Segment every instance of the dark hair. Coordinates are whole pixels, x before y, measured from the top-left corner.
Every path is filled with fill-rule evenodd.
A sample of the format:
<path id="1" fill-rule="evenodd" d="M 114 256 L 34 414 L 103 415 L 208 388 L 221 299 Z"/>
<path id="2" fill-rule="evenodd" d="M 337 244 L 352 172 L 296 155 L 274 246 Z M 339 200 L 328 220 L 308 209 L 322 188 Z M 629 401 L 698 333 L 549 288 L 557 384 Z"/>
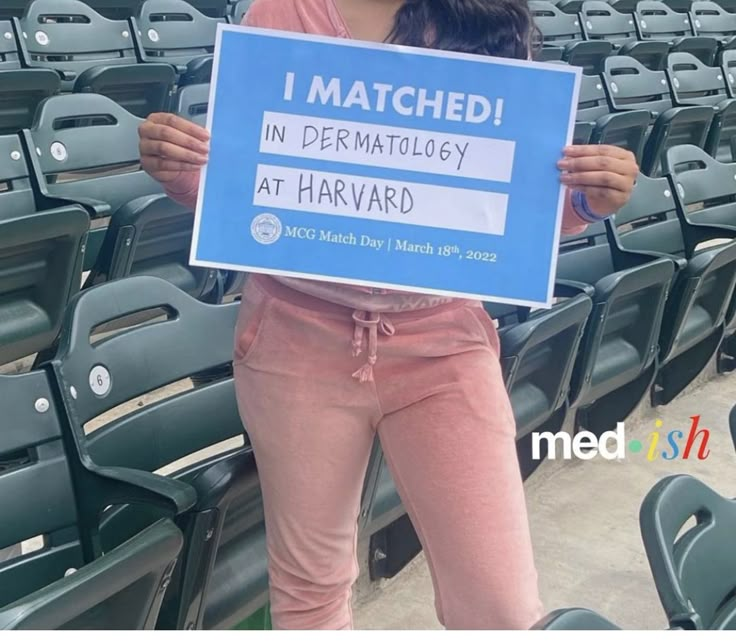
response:
<path id="1" fill-rule="evenodd" d="M 396 15 L 394 27 L 387 41 L 397 44 L 511 58 L 526 59 L 536 46 L 536 29 L 533 18 L 526 0 L 406 0 Z"/>

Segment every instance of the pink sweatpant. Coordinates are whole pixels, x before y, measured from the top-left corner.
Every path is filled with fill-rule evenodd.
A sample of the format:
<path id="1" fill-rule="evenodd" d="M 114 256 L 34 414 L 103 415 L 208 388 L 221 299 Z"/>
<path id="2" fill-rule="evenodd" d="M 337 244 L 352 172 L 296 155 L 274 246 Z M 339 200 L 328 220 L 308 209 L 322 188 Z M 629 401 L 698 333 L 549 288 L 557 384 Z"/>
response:
<path id="1" fill-rule="evenodd" d="M 366 361 L 371 333 L 356 326 L 352 310 L 299 293 L 267 277 L 252 276 L 246 285 L 235 341 L 235 378 L 240 412 L 253 446 L 263 491 L 273 629 L 351 629 L 351 590 L 359 572 L 356 551 L 361 493 L 372 444 L 377 431 L 393 479 L 423 546 L 433 581 L 437 617 L 447 629 L 524 629 L 542 616 L 524 497 L 514 442 L 515 424 L 499 368 L 498 339 L 493 323 L 478 304 L 460 301 L 437 308 L 380 315 L 373 379 L 362 383 L 352 376 Z M 350 344 L 356 339 L 365 351 L 354 357 Z"/>

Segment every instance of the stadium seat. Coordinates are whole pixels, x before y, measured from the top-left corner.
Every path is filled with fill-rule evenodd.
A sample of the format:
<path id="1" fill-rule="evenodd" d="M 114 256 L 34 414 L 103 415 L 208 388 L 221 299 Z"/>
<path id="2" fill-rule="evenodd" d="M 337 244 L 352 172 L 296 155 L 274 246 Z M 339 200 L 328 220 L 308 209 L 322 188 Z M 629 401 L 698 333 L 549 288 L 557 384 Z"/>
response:
<path id="1" fill-rule="evenodd" d="M 529 5 L 536 24 L 541 32 L 543 40 L 543 46 L 536 57 L 539 60 L 548 60 L 563 59 L 573 65 L 583 67 L 586 73 L 598 73 L 601 68 L 602 60 L 612 53 L 613 47 L 611 43 L 604 41 L 585 41 L 581 28 L 578 15 L 564 13 L 551 3 L 543 0 L 530 0 Z"/>
<path id="2" fill-rule="evenodd" d="M 719 160 L 729 162 L 736 160 L 736 99 L 729 98 L 723 72 L 720 68 L 706 66 L 692 54 L 677 52 L 669 55 L 667 62 L 667 73 L 674 104 L 678 106 L 703 105 L 713 106 L 714 118 L 704 147 L 706 151 Z"/>
<path id="3" fill-rule="evenodd" d="M 617 422 L 625 420 L 648 391 L 656 373 L 656 355 L 665 303 L 675 269 L 673 261 L 667 258 L 654 258 L 646 262 L 639 259 L 632 260 L 609 245 L 605 224 L 590 225 L 582 234 L 562 238 L 556 278 L 586 284 L 593 288 L 593 310 L 586 326 L 571 382 L 570 406 L 577 409 L 576 425 L 588 431 L 604 431 L 615 428 Z"/>
<path id="4" fill-rule="evenodd" d="M 183 117 L 201 126 L 206 126 L 208 105 L 210 89 L 210 83 L 202 84 L 188 85 L 179 89 L 176 96 L 174 112 Z"/>
<path id="5" fill-rule="evenodd" d="M 100 510 L 121 493 L 134 497 L 144 480 L 120 470 L 102 469 L 81 479 L 76 473 L 76 461 L 67 456 L 63 436 L 64 414 L 55 404 L 56 395 L 47 370 L 38 370 L 25 374 L 0 377 L 0 411 L 3 416 L 3 428 L 0 434 L 0 509 L 5 516 L 0 531 L 0 548 L 42 537 L 40 549 L 0 562 L 0 629 L 150 629 L 154 627 L 163 594 L 182 544 L 182 534 L 168 519 L 158 519 L 133 537 L 124 540 L 102 558 L 93 556 L 91 542 L 98 512 L 80 510 L 78 500 L 81 494 L 98 496 Z M 159 481 L 150 474 L 152 484 Z"/>
<path id="6" fill-rule="evenodd" d="M 720 495 L 699 480 L 687 475 L 675 475 L 660 480 L 645 497 L 640 510 L 640 524 L 643 541 L 659 597 L 671 626 L 689 630 L 736 630 L 736 559 L 733 534 L 736 529 L 736 501 Z"/>
<path id="7" fill-rule="evenodd" d="M 162 608 L 158 628 L 217 628 L 234 626 L 264 605 L 267 598 L 266 556 L 260 490 L 252 450 L 246 444 L 209 454 L 205 449 L 244 434 L 236 403 L 232 374 L 200 387 L 184 386 L 181 390 L 154 403 L 134 406 L 125 414 L 126 403 L 203 371 L 232 362 L 232 340 L 239 304 L 211 305 L 200 303 L 166 281 L 150 277 L 132 277 L 94 287 L 81 293 L 70 305 L 61 334 L 57 355 L 52 364 L 72 420 L 73 438 L 86 467 L 106 466 L 146 475 L 199 452 L 200 459 L 160 479 L 194 496 L 184 511 L 175 504 L 161 506 L 178 514 L 177 523 L 186 536 L 183 551 Z M 123 499 L 105 513 L 100 530 L 102 551 L 111 549 L 162 516 L 160 510 L 128 504 Z M 158 309 L 156 321 L 136 324 L 111 335 L 104 332 L 105 326 Z M 94 431 L 84 431 L 89 422 L 117 407 L 119 416 Z M 207 343 L 191 342 L 193 336 L 209 335 Z M 96 330 L 100 338 L 91 343 L 90 338 Z"/>
<path id="8" fill-rule="evenodd" d="M 16 134 L 22 129 L 31 126 L 35 111 L 39 103 L 44 99 L 57 93 L 60 89 L 61 83 L 59 75 L 52 70 L 36 69 L 19 69 L 15 70 L 0 71 L 0 129 L 0 135 L 7 134 Z"/>
<path id="9" fill-rule="evenodd" d="M 678 13 L 688 14 L 693 0 L 663 0 L 664 3 L 674 11 Z"/>
<path id="10" fill-rule="evenodd" d="M 576 131 L 579 126 L 587 124 L 590 128 L 589 141 L 595 144 L 610 144 L 630 150 L 640 163 L 650 123 L 650 113 L 645 110 L 611 113 L 601 77 L 597 75 L 582 75 L 576 118 Z"/>
<path id="11" fill-rule="evenodd" d="M 24 58 L 31 67 L 53 69 L 61 75 L 61 91 L 103 93 L 137 115 L 143 117 L 152 112 L 165 110 L 176 77 L 169 66 L 160 64 L 146 66 L 139 65 L 129 23 L 124 20 L 108 20 L 79 0 L 34 0 L 17 23 L 17 32 L 25 34 L 20 43 Z"/>
<path id="12" fill-rule="evenodd" d="M 694 235 L 700 242 L 724 238 L 723 230 L 702 226 L 694 232 L 689 231 L 690 226 L 680 220 L 670 184 L 666 178 L 652 178 L 639 174 L 630 202 L 609 221 L 614 250 L 629 254 L 628 260 L 650 261 L 653 256 L 672 258 L 677 265 L 675 278 L 666 303 L 659 343 L 657 375 L 651 391 L 652 402 L 654 406 L 668 403 L 697 376 L 716 352 L 724 330 L 725 312 L 736 281 L 736 242 L 698 250 L 693 240 Z"/>
<path id="13" fill-rule="evenodd" d="M 726 238 L 730 238 L 736 231 L 736 209 L 734 205 L 736 190 L 730 186 L 736 175 L 736 163 L 732 162 L 725 164 L 716 161 L 709 155 L 695 147 L 683 146 L 671 150 L 668 154 L 668 172 L 673 182 L 677 185 L 676 196 L 681 214 L 687 221 L 686 231 L 694 236 L 690 244 L 696 245 L 699 241 L 697 234 L 699 224 L 708 226 L 710 234 L 722 229 Z M 735 368 L 736 358 L 736 292 L 731 299 L 731 304 L 726 313 L 726 326 L 724 332 L 724 339 L 719 349 L 718 369 L 723 372 L 731 371 Z"/>
<path id="14" fill-rule="evenodd" d="M 664 71 L 655 71 L 648 69 L 636 60 L 626 56 L 614 56 L 606 59 L 603 78 L 610 104 L 613 111 L 648 110 L 651 116 L 652 127 L 645 146 L 640 165 L 643 173 L 653 176 L 658 175 L 661 170 L 661 162 L 664 152 L 672 146 L 679 144 L 693 144 L 703 147 L 706 142 L 714 116 L 713 108 L 704 106 L 674 107 Z"/>
<path id="15" fill-rule="evenodd" d="M 728 12 L 715 2 L 696 0 L 691 7 L 691 19 L 696 35 L 711 37 L 718 41 L 722 49 L 730 49 L 736 47 L 736 15 Z"/>
<path id="16" fill-rule="evenodd" d="M 570 608 L 554 610 L 548 614 L 532 627 L 533 630 L 576 630 L 580 631 L 585 630 L 589 631 L 598 630 L 620 630 L 620 628 L 594 611 L 582 608 Z"/>
<path id="17" fill-rule="evenodd" d="M 164 62 L 174 66 L 179 78 L 179 85 L 207 83 L 210 79 L 217 24 L 226 20 L 222 18 L 213 18 L 202 14 L 191 5 L 183 0 L 146 0 L 140 7 L 136 15 L 131 21 L 137 39 L 142 60 L 147 63 L 159 63 Z"/>
<path id="18" fill-rule="evenodd" d="M 42 99 L 58 92 L 61 87 L 61 79 L 57 73 L 48 69 L 26 69 L 16 31 L 13 22 L 5 20 L 0 22 L 0 104 L 0 134 L 13 134 L 30 125 L 36 106 Z"/>
<path id="19" fill-rule="evenodd" d="M 613 44 L 615 53 L 631 56 L 649 68 L 654 69 L 660 69 L 669 49 L 669 43 L 651 40 L 646 42 L 639 41 L 634 18 L 631 13 L 620 13 L 608 3 L 601 0 L 587 0 L 582 4 L 580 16 L 583 32 L 587 40 L 592 41 L 604 40 Z"/>
<path id="20" fill-rule="evenodd" d="M 718 42 L 715 38 L 696 36 L 694 32 L 688 15 L 675 12 L 665 3 L 653 0 L 642 0 L 636 5 L 635 18 L 640 40 L 645 41 L 663 41 L 669 44 L 671 51 L 684 51 L 692 53 L 706 64 L 710 65 L 714 63 L 718 47 Z"/>
<path id="21" fill-rule="evenodd" d="M 504 379 L 511 401 L 517 428 L 517 441 L 523 439 L 534 431 L 557 431 L 561 426 L 567 411 L 567 400 L 573 367 L 585 324 L 592 308 L 589 288 L 573 283 L 557 283 L 555 294 L 561 300 L 551 309 L 531 312 L 526 308 L 487 302 L 484 307 L 497 323 L 501 347 L 501 362 Z"/>
<path id="22" fill-rule="evenodd" d="M 32 177 L 19 137 L 15 135 L 0 136 L 0 319 L 0 365 L 47 349 L 53 342 L 58 332 L 64 311 L 70 296 L 78 289 L 81 281 L 84 246 L 90 222 L 87 213 L 79 206 L 61 203 L 42 197 L 35 198 L 31 183 Z"/>
<path id="23" fill-rule="evenodd" d="M 729 97 L 733 98 L 736 97 L 736 50 L 725 50 L 720 53 L 719 60 L 721 68 L 725 79 Z"/>
<path id="24" fill-rule="evenodd" d="M 51 97 L 40 105 L 32 129 L 23 131 L 28 149 L 39 150 L 33 157 L 40 188 L 44 194 L 84 205 L 94 219 L 110 217 L 108 228 L 97 224 L 87 247 L 86 268 L 91 270 L 87 285 L 135 274 L 155 275 L 170 281 L 197 298 L 211 294 L 217 282 L 216 271 L 189 267 L 189 256 L 193 219 L 191 211 L 161 194 L 161 186 L 140 168 L 137 129 L 141 121 L 108 98 L 93 94 L 71 94 Z"/>
<path id="25" fill-rule="evenodd" d="M 235 24 L 241 24 L 244 17 L 254 0 L 239 0 L 239 1 L 231 5 L 231 22 Z"/>

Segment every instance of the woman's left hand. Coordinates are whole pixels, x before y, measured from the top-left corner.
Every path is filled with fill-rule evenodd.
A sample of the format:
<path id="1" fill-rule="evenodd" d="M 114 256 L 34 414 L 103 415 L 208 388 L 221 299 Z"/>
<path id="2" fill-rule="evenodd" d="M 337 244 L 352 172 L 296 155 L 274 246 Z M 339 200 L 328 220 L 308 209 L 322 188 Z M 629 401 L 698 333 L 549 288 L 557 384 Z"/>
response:
<path id="1" fill-rule="evenodd" d="M 562 170 L 561 181 L 572 190 L 580 191 L 585 194 L 588 206 L 597 215 L 603 217 L 614 213 L 629 201 L 639 170 L 635 157 L 630 151 L 611 145 L 575 145 L 564 148 L 564 157 L 558 163 L 558 168 Z"/>

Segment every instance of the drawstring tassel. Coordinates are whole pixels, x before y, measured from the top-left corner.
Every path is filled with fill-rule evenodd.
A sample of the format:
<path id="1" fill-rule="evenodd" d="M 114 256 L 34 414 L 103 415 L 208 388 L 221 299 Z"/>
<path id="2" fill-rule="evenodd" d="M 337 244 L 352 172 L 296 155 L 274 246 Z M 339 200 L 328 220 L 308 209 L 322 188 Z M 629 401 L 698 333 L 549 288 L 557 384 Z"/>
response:
<path id="1" fill-rule="evenodd" d="M 356 379 L 361 383 L 371 382 L 374 381 L 373 366 L 375 365 L 377 358 L 375 357 L 371 357 L 366 364 L 365 364 L 355 372 L 351 376 Z"/>

